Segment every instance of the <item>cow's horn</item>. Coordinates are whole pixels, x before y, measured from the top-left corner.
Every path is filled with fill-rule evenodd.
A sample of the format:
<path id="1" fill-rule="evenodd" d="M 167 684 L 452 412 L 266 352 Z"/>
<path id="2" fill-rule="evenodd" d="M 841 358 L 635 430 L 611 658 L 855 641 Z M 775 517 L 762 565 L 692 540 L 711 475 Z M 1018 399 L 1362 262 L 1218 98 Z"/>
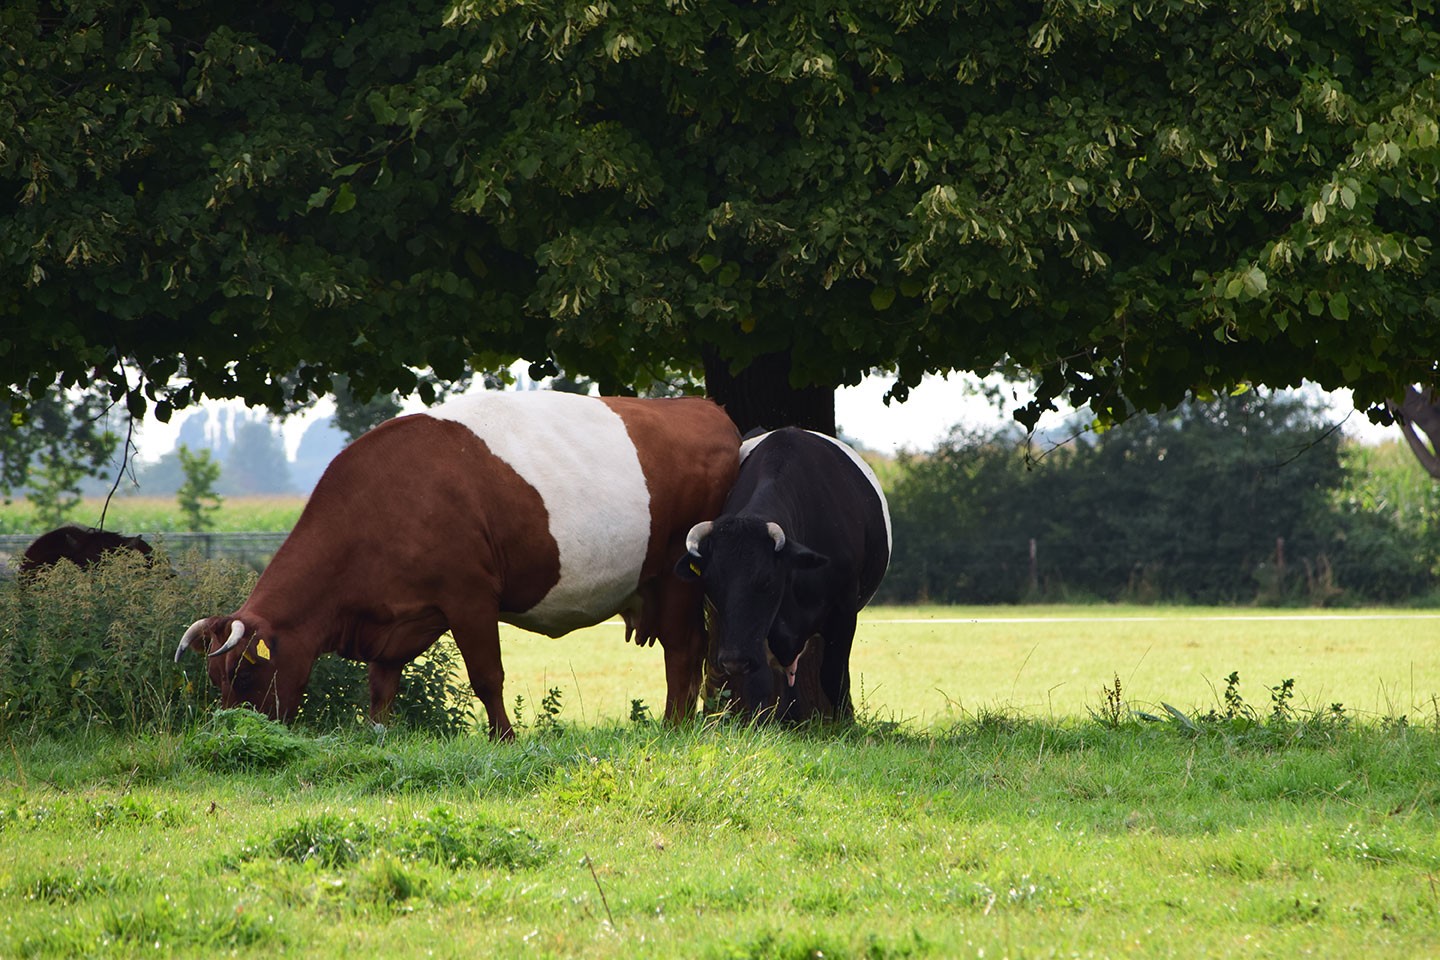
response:
<path id="1" fill-rule="evenodd" d="M 766 527 L 769 534 L 775 543 L 775 551 L 778 552 L 784 548 L 786 541 L 786 537 L 784 532 L 780 525 L 774 522 L 767 522 Z"/>
<path id="2" fill-rule="evenodd" d="M 703 521 L 692 527 L 686 539 L 686 547 L 689 554 L 697 557 L 701 556 L 700 547 L 702 541 L 711 534 L 714 525 L 713 521 Z"/>
<path id="3" fill-rule="evenodd" d="M 237 646 L 243 637 L 246 629 L 245 624 L 238 620 L 234 620 L 232 624 L 229 637 L 225 643 L 219 648 L 208 655 L 214 657 L 222 655 Z"/>
<path id="4" fill-rule="evenodd" d="M 185 651 L 190 647 L 192 643 L 202 632 L 202 630 L 207 619 L 203 618 L 196 621 L 187 629 L 178 646 L 175 655 L 175 662 L 179 662 Z"/>

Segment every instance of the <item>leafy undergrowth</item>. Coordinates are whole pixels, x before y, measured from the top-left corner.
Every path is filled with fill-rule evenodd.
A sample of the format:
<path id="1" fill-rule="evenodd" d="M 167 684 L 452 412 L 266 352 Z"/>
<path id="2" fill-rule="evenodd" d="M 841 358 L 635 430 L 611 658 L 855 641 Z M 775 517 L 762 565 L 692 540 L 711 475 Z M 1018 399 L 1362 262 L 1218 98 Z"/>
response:
<path id="1" fill-rule="evenodd" d="M 1440 734 L 1430 727 L 1336 717 L 1251 716 L 1238 709 L 1230 716 L 1042 722 L 991 711 L 945 729 L 918 731 L 872 722 L 848 728 L 785 730 L 731 724 L 576 727 L 560 722 L 512 743 L 356 731 L 318 735 L 281 728 L 252 715 L 224 714 L 185 735 L 101 736 L 10 742 L 0 774 L 0 956 L 13 957 L 414 956 L 734 958 L 1257 955 L 1418 956 L 1440 941 Z"/>

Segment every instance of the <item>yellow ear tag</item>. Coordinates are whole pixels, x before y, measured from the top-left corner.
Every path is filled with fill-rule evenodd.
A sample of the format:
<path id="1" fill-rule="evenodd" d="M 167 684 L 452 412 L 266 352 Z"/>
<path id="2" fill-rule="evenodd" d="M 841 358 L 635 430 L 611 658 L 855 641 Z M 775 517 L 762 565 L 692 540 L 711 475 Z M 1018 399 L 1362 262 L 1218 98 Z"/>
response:
<path id="1" fill-rule="evenodd" d="M 702 575 L 702 571 L 696 562 L 692 561 L 689 565 L 689 569 L 698 577 Z"/>
<path id="2" fill-rule="evenodd" d="M 263 638 L 258 638 L 256 648 L 256 652 L 261 659 L 268 660 L 272 657 L 269 646 Z"/>

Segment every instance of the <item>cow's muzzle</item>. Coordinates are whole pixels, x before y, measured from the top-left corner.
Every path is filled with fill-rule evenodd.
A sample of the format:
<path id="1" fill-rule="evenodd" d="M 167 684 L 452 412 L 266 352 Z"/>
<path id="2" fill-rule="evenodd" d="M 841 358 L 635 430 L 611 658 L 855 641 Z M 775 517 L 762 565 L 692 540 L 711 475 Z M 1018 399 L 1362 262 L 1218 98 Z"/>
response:
<path id="1" fill-rule="evenodd" d="M 744 677 L 755 671 L 760 666 L 759 662 L 752 658 L 743 656 L 721 657 L 717 661 L 720 668 L 726 676 L 734 678 Z"/>

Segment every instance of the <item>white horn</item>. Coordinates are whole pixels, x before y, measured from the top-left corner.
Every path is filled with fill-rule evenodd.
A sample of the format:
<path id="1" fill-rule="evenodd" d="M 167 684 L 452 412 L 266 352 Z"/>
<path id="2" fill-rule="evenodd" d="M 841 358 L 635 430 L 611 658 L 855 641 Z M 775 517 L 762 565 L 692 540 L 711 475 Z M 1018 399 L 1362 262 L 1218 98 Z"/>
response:
<path id="1" fill-rule="evenodd" d="M 714 525 L 713 521 L 704 521 L 697 524 L 690 530 L 686 540 L 686 547 L 689 554 L 697 557 L 701 556 L 700 547 L 701 542 L 711 534 Z"/>
<path id="2" fill-rule="evenodd" d="M 229 637 L 225 643 L 219 648 L 208 655 L 214 657 L 222 655 L 237 646 L 243 637 L 246 629 L 245 624 L 238 620 L 233 621 Z"/>
<path id="3" fill-rule="evenodd" d="M 775 543 L 775 551 L 778 552 L 784 548 L 786 541 L 785 533 L 781 527 L 775 522 L 767 522 L 766 527 L 768 533 Z"/>
<path id="4" fill-rule="evenodd" d="M 175 662 L 179 662 L 185 651 L 190 647 L 192 643 L 201 633 L 201 629 L 207 620 L 203 618 L 196 621 L 187 629 L 178 646 L 175 655 Z"/>

